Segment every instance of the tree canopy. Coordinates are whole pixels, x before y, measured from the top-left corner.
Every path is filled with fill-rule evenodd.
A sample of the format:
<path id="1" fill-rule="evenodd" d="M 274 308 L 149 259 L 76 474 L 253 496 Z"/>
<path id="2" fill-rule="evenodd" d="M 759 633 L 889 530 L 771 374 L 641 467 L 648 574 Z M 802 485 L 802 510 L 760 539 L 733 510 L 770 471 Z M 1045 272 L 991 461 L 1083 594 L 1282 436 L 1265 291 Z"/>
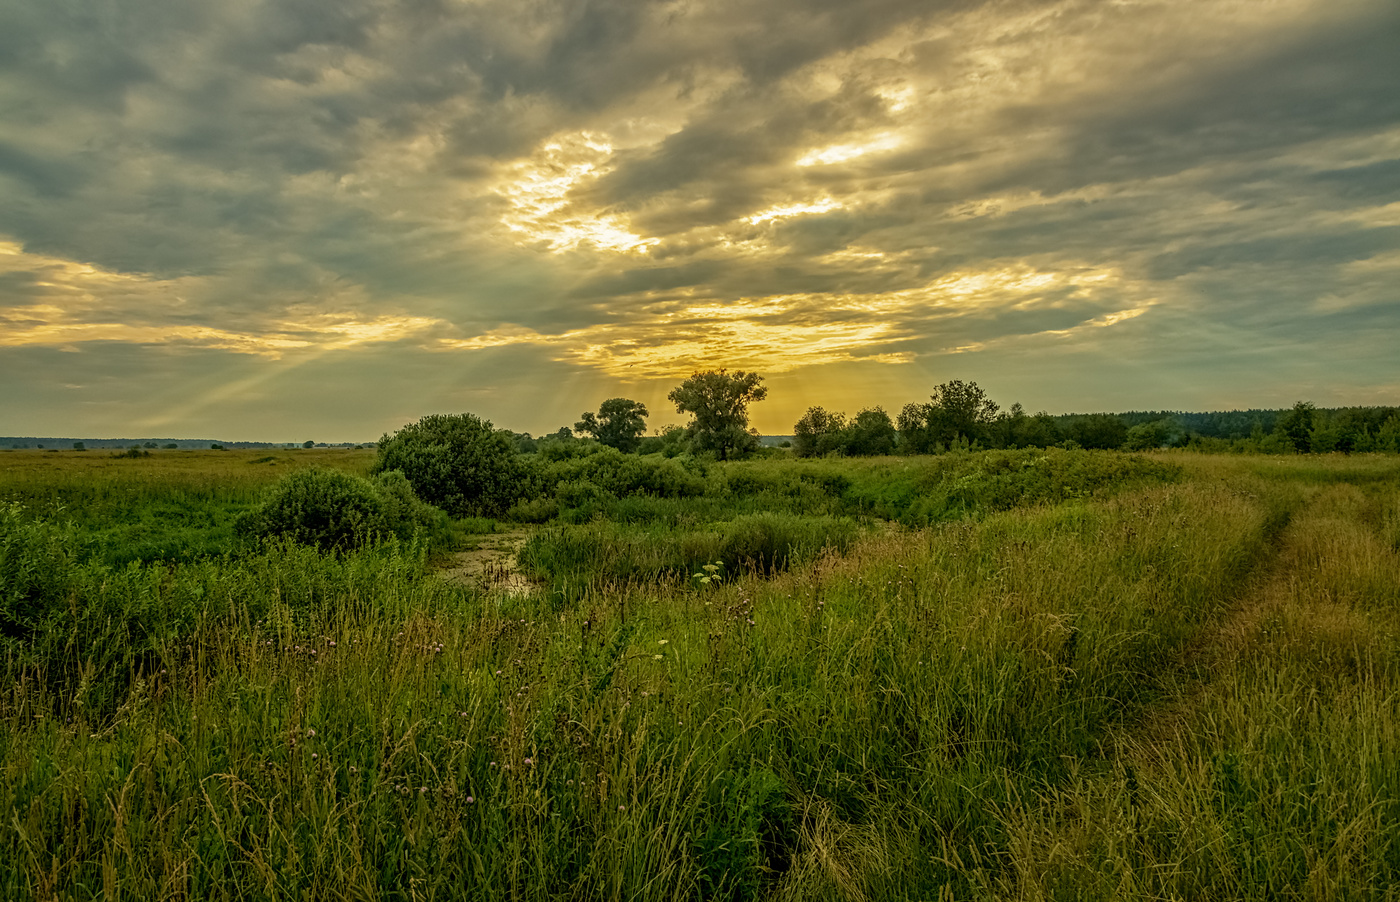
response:
<path id="1" fill-rule="evenodd" d="M 511 433 L 495 430 L 491 423 L 468 413 L 454 415 L 429 415 L 380 440 L 372 474 L 400 469 L 420 499 L 444 509 L 456 517 L 475 515 L 495 516 L 501 514 L 521 496 L 524 475 Z"/>
<path id="2" fill-rule="evenodd" d="M 714 451 L 721 460 L 755 449 L 759 443 L 757 437 L 748 430 L 748 404 L 767 398 L 767 388 L 762 385 L 763 377 L 756 373 L 741 371 L 730 373 L 725 369 L 695 373 L 668 394 L 668 399 L 675 403 L 678 412 L 692 414 L 692 420 L 687 427 L 694 449 Z"/>
<path id="3" fill-rule="evenodd" d="M 894 425 L 887 413 L 880 407 L 863 409 L 849 422 L 842 413 L 830 412 L 819 406 L 814 406 L 807 411 L 794 427 L 793 452 L 798 457 L 818 456 L 833 453 L 849 456 L 869 456 L 891 454 L 895 449 L 898 436 Z"/>
<path id="4" fill-rule="evenodd" d="M 995 422 L 999 408 L 976 383 L 952 380 L 935 387 L 928 404 L 907 404 L 899 416 L 898 430 L 906 449 L 918 453 L 927 453 L 939 447 L 947 447 L 960 440 L 970 443 L 987 441 L 991 425 Z"/>
<path id="5" fill-rule="evenodd" d="M 649 414 L 643 403 L 624 398 L 613 398 L 603 402 L 597 413 L 585 412 L 574 426 L 575 431 L 590 435 L 600 443 L 628 453 L 636 450 L 646 429 L 646 418 Z"/>
<path id="6" fill-rule="evenodd" d="M 830 412 L 819 406 L 815 406 L 808 409 L 794 426 L 793 453 L 799 457 L 809 457 L 827 454 L 839 448 L 842 431 L 847 427 L 843 414 Z"/>

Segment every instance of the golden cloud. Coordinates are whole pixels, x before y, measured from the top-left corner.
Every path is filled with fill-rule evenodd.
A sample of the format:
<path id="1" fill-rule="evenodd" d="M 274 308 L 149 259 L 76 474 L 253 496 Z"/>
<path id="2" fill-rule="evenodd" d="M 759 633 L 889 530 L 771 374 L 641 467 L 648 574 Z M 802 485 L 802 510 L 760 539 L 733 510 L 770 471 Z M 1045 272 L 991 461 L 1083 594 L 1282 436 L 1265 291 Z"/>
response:
<path id="1" fill-rule="evenodd" d="M 0 275 L 28 275 L 30 303 L 10 303 L 0 307 L 0 348 L 32 345 L 69 346 L 98 341 L 143 344 L 182 344 L 273 357 L 299 349 L 334 350 L 371 342 L 397 341 L 438 327 L 442 322 L 434 318 L 393 314 L 368 317 L 349 312 L 309 313 L 268 322 L 260 327 L 238 329 L 179 321 L 185 312 L 187 294 L 200 292 L 206 283 L 195 278 L 161 279 L 146 274 L 113 272 L 90 264 L 27 252 L 15 241 L 0 241 Z"/>

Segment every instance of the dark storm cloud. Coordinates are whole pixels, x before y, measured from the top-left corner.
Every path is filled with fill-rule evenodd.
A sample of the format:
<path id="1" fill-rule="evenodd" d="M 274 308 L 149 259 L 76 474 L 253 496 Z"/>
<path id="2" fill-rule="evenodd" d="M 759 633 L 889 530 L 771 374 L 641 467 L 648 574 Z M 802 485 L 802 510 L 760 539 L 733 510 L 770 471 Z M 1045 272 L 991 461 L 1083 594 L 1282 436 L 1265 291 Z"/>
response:
<path id="1" fill-rule="evenodd" d="M 69 194 L 83 175 L 82 170 L 61 160 L 47 159 L 0 142 L 0 174 L 9 178 L 19 194 L 27 189 L 42 198 L 62 197 Z"/>
<path id="2" fill-rule="evenodd" d="M 1199 60 L 1182 76 L 1141 86 L 1128 84 L 1081 111 L 1052 104 L 1007 110 L 1007 126 L 1025 130 L 1056 122 L 1071 133 L 1060 159 L 1031 161 L 984 187 L 992 191 L 1012 185 L 1032 186 L 1053 193 L 1102 182 L 1175 173 L 1208 160 L 1217 161 L 1313 140 L 1389 126 L 1400 121 L 1400 52 L 1400 7 L 1376 4 L 1365 19 L 1333 23 L 1292 36 L 1282 47 L 1242 48 L 1226 57 Z"/>

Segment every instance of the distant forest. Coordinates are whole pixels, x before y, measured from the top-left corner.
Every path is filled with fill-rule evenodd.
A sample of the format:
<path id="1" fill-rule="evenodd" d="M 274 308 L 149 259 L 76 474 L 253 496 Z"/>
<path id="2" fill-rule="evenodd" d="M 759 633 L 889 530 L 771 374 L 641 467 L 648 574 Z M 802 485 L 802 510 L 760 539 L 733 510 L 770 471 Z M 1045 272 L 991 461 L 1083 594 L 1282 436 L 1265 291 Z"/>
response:
<path id="1" fill-rule="evenodd" d="M 928 402 L 907 404 L 894 422 L 881 408 L 864 409 L 848 422 L 844 415 L 813 406 L 795 425 L 792 446 L 798 456 L 882 454 L 891 452 L 928 453 L 957 449 L 1040 447 L 1050 446 L 1134 450 L 1169 448 L 1262 453 L 1400 452 L 1400 407 L 1351 407 L 1324 409 L 1302 400 L 1288 408 L 1207 412 L 1153 411 L 1053 415 L 1043 412 L 1028 415 L 1019 403 L 1004 411 L 975 384 L 954 380 L 936 387 Z"/>
<path id="2" fill-rule="evenodd" d="M 954 450 L 1048 447 L 1137 450 L 1184 448 L 1206 451 L 1256 453 L 1400 452 L 1400 406 L 1320 408 L 1302 400 L 1290 408 L 1194 412 L 1160 410 L 1113 413 L 1027 414 L 1019 402 L 1004 410 L 974 383 L 954 380 L 936 387 L 928 402 L 907 404 L 895 419 L 881 407 L 867 408 L 852 417 L 817 406 L 809 408 L 789 435 L 752 436 L 751 452 L 760 446 L 788 448 L 798 457 L 937 453 Z M 504 430 L 521 453 L 534 453 L 542 444 L 575 441 L 582 435 L 627 452 L 675 454 L 702 451 L 695 427 L 669 426 L 645 435 L 646 408 L 634 400 L 610 399 L 597 414 L 587 413 L 579 423 L 540 437 Z M 176 450 L 212 449 L 374 448 L 377 443 L 278 443 L 192 439 L 89 439 L 0 436 L 0 450 Z M 746 412 L 733 425 L 747 429 Z"/>

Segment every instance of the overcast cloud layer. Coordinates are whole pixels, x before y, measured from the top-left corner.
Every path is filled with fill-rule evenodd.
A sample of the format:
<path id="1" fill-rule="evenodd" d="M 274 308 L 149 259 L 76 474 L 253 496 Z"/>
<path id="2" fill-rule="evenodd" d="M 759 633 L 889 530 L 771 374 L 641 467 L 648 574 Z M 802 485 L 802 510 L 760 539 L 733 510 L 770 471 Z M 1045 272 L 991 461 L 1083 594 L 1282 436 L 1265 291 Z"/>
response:
<path id="1" fill-rule="evenodd" d="M 1390 0 L 1006 0 L 744 0 L 223 0 L 0 0 L 0 433 L 365 440 L 431 412 L 473 411 L 515 430 L 551 431 L 618 394 L 648 402 L 654 424 L 679 420 L 664 394 L 696 368 L 756 369 L 769 377 L 770 399 L 753 411 L 760 430 L 784 433 L 807 406 L 899 408 L 948 378 L 975 379 L 996 399 L 1036 410 L 1211 409 L 1292 404 L 1400 404 L 1400 6 Z"/>

